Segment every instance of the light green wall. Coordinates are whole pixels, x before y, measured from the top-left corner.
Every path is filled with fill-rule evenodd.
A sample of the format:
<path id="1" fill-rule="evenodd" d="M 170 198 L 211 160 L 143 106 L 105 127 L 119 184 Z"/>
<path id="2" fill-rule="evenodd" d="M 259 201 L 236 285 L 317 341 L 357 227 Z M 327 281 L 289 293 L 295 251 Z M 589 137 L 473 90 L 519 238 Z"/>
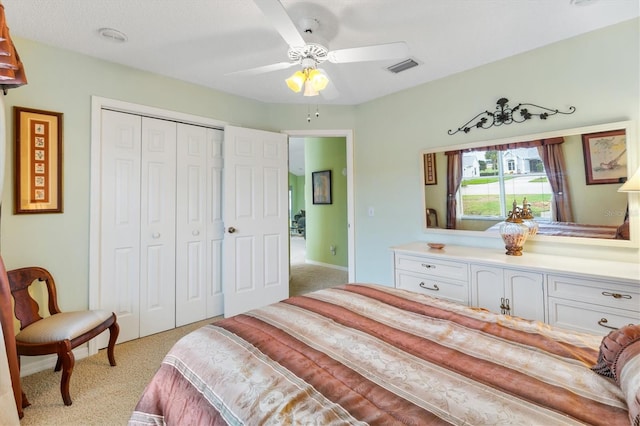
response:
<path id="1" fill-rule="evenodd" d="M 289 173 L 289 185 L 292 190 L 292 205 L 290 215 L 291 219 L 301 210 L 305 210 L 305 196 L 304 192 L 305 186 L 304 182 L 305 180 L 305 176 L 296 176 L 295 174 Z"/>
<path id="2" fill-rule="evenodd" d="M 90 135 L 90 97 L 94 95 L 218 119 L 236 125 L 268 130 L 354 129 L 354 167 L 356 280 L 390 284 L 393 280 L 390 246 L 416 240 L 432 238 L 422 232 L 422 195 L 425 187 L 420 180 L 421 149 L 622 120 L 639 120 L 640 97 L 639 42 L 640 18 L 484 66 L 357 106 L 320 106 L 320 118 L 306 123 L 306 105 L 275 105 L 265 104 L 94 59 L 18 38 L 14 40 L 26 68 L 29 85 L 10 91 L 5 98 L 8 110 L 14 105 L 64 112 L 64 214 L 13 215 L 12 189 L 13 185 L 12 145 L 8 146 L 0 228 L 0 247 L 8 269 L 35 263 L 50 268 L 59 281 L 62 309 L 80 309 L 88 306 L 89 189 Z M 499 97 L 507 97 L 513 102 L 528 102 L 558 108 L 576 105 L 577 111 L 573 115 L 552 117 L 546 121 L 534 120 L 521 124 L 448 136 L 447 130 L 455 128 L 479 112 L 492 107 Z M 602 250 L 574 245 L 551 246 L 527 244 L 527 250 L 540 250 L 584 257 L 618 259 L 638 263 L 638 250 Z M 443 242 L 496 247 L 501 247 L 500 240 L 448 236 L 440 238 Z M 12 141 L 13 126 L 10 118 L 6 136 Z M 367 215 L 368 207 L 374 207 L 374 216 Z"/>
<path id="3" fill-rule="evenodd" d="M 306 230 L 306 254 L 307 260 L 324 264 L 346 267 L 348 263 L 347 250 L 347 178 L 342 172 L 346 167 L 346 142 L 344 138 L 305 138 L 305 168 Z M 332 204 L 313 205 L 312 188 L 312 172 L 330 170 L 332 175 Z M 335 256 L 330 251 L 330 246 L 335 246 Z"/>

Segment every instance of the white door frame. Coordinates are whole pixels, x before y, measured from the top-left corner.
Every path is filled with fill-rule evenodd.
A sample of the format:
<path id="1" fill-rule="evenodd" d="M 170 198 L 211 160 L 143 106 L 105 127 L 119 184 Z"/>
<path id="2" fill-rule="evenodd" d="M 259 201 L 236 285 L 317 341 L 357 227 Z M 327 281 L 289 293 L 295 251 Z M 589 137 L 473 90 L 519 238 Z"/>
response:
<path id="1" fill-rule="evenodd" d="M 317 138 L 330 137 L 344 137 L 346 141 L 347 199 L 348 246 L 348 282 L 355 282 L 355 228 L 354 205 L 354 161 L 353 154 L 354 150 L 353 143 L 353 129 L 339 129 L 337 130 L 285 130 L 281 131 L 291 137 L 313 137 Z"/>
<path id="2" fill-rule="evenodd" d="M 145 116 L 222 129 L 227 123 L 219 120 L 158 108 L 107 98 L 96 96 L 91 96 L 91 148 L 90 171 L 90 220 L 89 243 L 89 309 L 97 309 L 100 305 L 100 249 L 101 199 L 100 195 L 101 183 L 101 110 L 106 109 Z M 89 355 L 97 354 L 98 350 L 98 344 L 97 339 L 91 339 L 88 344 Z"/>

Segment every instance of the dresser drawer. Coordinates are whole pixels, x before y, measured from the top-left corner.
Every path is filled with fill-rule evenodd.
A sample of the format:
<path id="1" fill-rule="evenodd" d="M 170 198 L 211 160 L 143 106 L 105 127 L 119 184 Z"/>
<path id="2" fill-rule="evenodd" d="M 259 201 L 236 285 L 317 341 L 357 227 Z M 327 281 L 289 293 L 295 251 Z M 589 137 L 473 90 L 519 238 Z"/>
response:
<path id="1" fill-rule="evenodd" d="M 622 309 L 632 310 L 636 312 L 640 309 L 640 288 L 616 283 L 555 275 L 548 275 L 548 296 L 586 302 L 596 304 L 601 306 Z"/>
<path id="2" fill-rule="evenodd" d="M 467 282 L 463 281 L 450 280 L 402 271 L 396 271 L 396 287 L 439 298 L 446 299 L 468 305 L 469 294 Z"/>
<path id="3" fill-rule="evenodd" d="M 634 311 L 630 311 L 613 308 L 608 308 L 575 301 L 553 298 L 549 298 L 549 324 L 560 327 L 572 329 L 584 332 L 599 334 L 604 335 L 615 329 L 619 328 L 628 324 L 636 324 L 640 323 L 640 313 L 637 309 Z"/>
<path id="4" fill-rule="evenodd" d="M 403 255 L 397 255 L 395 261 L 395 267 L 402 270 L 416 272 L 426 276 L 439 277 L 456 280 L 468 281 L 468 267 L 466 263 L 455 262 L 431 258 L 425 258 Z"/>

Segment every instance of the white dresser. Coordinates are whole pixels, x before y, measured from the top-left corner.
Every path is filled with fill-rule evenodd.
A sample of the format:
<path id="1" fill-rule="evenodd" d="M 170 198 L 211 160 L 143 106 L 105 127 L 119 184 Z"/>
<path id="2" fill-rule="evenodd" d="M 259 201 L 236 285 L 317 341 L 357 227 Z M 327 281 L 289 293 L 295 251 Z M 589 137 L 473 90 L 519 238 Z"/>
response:
<path id="1" fill-rule="evenodd" d="M 430 249 L 425 242 L 415 242 L 390 248 L 393 254 L 395 286 L 433 296 L 488 309 L 492 311 L 542 321 L 565 328 L 604 335 L 614 329 L 630 323 L 640 323 L 640 264 L 564 257 L 525 252 L 519 257 L 505 255 L 503 250 L 462 246 L 447 246 L 443 249 Z"/>

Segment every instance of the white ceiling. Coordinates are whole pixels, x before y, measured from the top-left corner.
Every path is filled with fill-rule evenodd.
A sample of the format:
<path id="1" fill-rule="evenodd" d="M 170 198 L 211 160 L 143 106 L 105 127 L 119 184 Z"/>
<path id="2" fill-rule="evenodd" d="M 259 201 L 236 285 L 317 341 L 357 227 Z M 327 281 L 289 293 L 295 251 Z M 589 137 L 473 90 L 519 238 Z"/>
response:
<path id="1" fill-rule="evenodd" d="M 289 90 L 283 82 L 297 68 L 291 68 L 255 76 L 225 75 L 231 72 L 286 61 L 288 46 L 252 0 L 3 0 L 11 35 L 21 37 L 268 103 L 300 103 L 356 105 L 367 101 L 564 39 L 639 16 L 639 0 L 292 0 L 281 1 L 295 23 L 306 17 L 317 19 L 321 25 L 315 33 L 326 39 L 330 50 L 401 41 L 408 43 L 410 57 L 422 65 L 399 74 L 392 74 L 385 68 L 400 61 L 393 60 L 340 64 L 322 63 L 339 95 L 330 101 L 322 97 L 306 98 Z M 128 36 L 127 43 L 117 43 L 100 38 L 98 30 L 104 27 L 115 28 Z"/>

